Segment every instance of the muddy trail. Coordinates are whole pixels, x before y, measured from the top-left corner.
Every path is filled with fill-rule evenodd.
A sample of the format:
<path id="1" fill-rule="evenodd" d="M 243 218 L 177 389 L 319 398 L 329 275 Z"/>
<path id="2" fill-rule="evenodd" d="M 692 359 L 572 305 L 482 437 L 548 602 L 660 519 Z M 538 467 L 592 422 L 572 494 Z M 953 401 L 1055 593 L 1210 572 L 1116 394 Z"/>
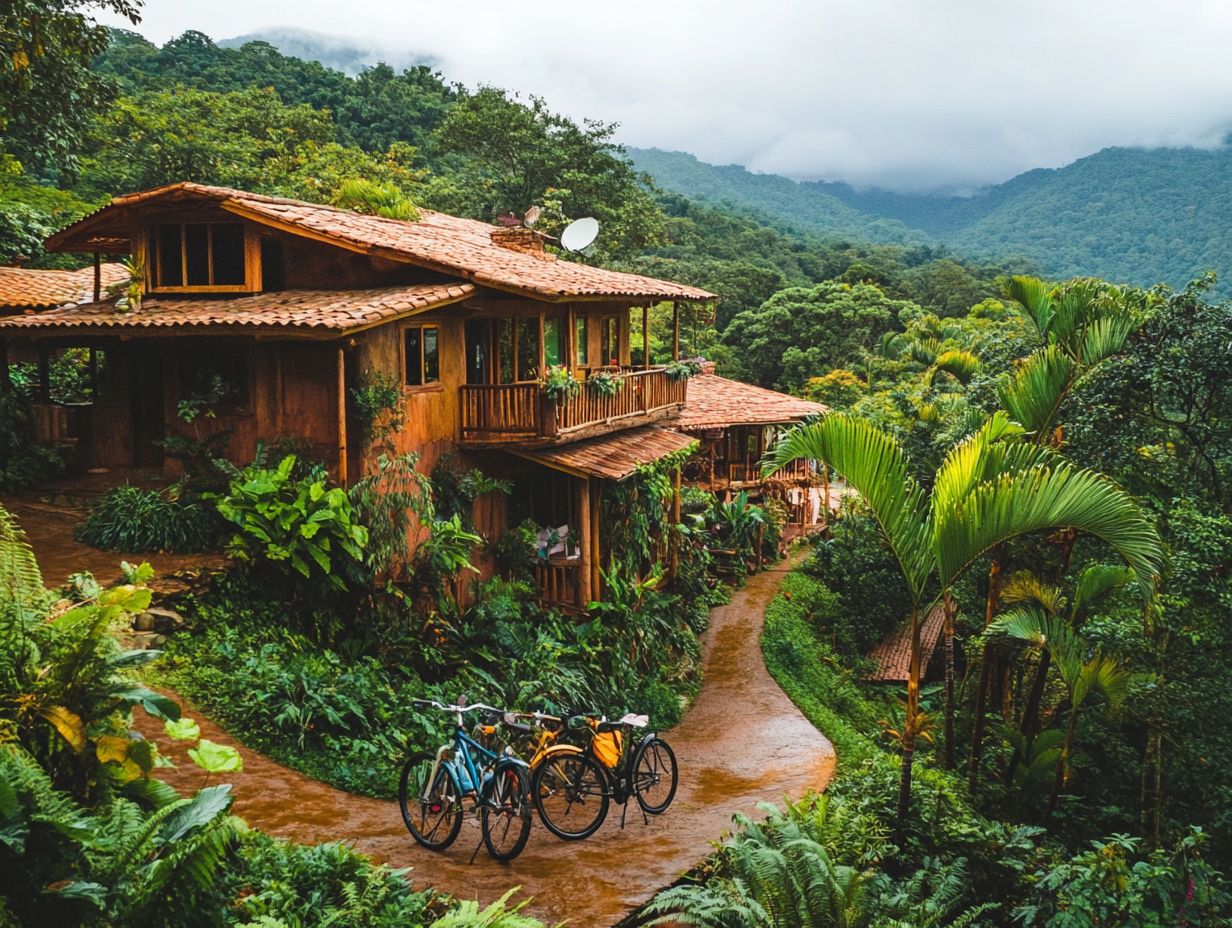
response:
<path id="1" fill-rule="evenodd" d="M 478 823 L 469 817 L 456 844 L 441 855 L 416 846 L 402 823 L 397 803 L 349 795 L 281 766 L 241 746 L 197 713 L 204 737 L 241 748 L 244 772 L 234 775 L 235 812 L 265 832 L 307 843 L 342 839 L 377 860 L 396 867 L 410 867 L 409 879 L 416 888 L 427 887 L 487 903 L 515 885 L 534 898 L 527 911 L 552 924 L 562 920 L 580 928 L 612 924 L 705 857 L 737 811 L 755 815 L 758 801 L 775 801 L 827 786 L 834 770 L 834 749 L 796 709 L 766 672 L 758 643 L 765 610 L 787 568 L 782 566 L 751 577 L 729 605 L 713 609 L 710 627 L 703 639 L 704 685 L 679 727 L 666 734 L 678 757 L 681 775 L 678 795 L 667 813 L 646 823 L 633 802 L 621 831 L 621 807 L 614 804 L 600 832 L 583 842 L 560 842 L 536 820 L 526 849 L 512 864 L 497 864 L 481 849 L 473 864 L 467 862 L 481 838 Z M 183 745 L 171 743 L 157 731 L 160 745 L 179 765 L 162 776 L 185 790 L 200 787 L 202 774 L 184 755 Z"/>

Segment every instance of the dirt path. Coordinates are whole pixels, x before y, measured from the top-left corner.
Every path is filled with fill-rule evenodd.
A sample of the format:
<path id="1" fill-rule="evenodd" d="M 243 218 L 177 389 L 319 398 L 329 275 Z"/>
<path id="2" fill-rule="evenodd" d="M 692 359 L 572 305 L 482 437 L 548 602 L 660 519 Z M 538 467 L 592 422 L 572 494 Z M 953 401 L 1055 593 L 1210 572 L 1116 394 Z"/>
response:
<path id="1" fill-rule="evenodd" d="M 713 610 L 710 628 L 704 637 L 704 685 L 681 724 L 667 735 L 681 766 L 681 787 L 669 812 L 645 825 L 634 804 L 622 833 L 619 807 L 614 805 L 601 831 L 584 843 L 559 842 L 536 821 L 526 851 L 508 866 L 495 863 L 481 850 L 473 865 L 466 863 L 480 839 L 478 824 L 469 818 L 457 843 L 443 855 L 428 852 L 416 846 L 403 826 L 396 803 L 352 796 L 307 778 L 242 747 L 245 771 L 233 777 L 236 813 L 267 832 L 307 843 L 343 839 L 375 858 L 396 867 L 412 867 L 411 882 L 487 903 L 515 884 L 535 898 L 528 911 L 551 923 L 564 919 L 577 928 L 610 925 L 703 858 L 737 811 L 754 814 L 758 803 L 826 787 L 834 771 L 834 749 L 794 707 L 766 672 L 758 642 L 765 610 L 787 568 L 780 567 L 752 577 L 727 606 Z M 160 746 L 181 765 L 165 778 L 188 790 L 200 785 L 201 774 L 177 747 L 160 737 Z M 234 740 L 201 718 L 203 737 L 234 745 Z"/>

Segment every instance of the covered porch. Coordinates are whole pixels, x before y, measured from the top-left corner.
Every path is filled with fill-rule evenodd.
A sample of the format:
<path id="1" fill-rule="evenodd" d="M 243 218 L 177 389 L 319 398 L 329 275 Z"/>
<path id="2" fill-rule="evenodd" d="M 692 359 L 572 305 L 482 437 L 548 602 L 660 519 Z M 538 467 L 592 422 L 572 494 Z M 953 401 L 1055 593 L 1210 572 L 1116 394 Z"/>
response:
<path id="1" fill-rule="evenodd" d="M 586 611 L 589 603 L 603 597 L 602 575 L 611 561 L 601 512 L 604 486 L 631 478 L 639 468 L 694 444 L 688 436 L 654 427 L 643 427 L 560 446 L 517 450 L 512 453 L 527 466 L 516 474 L 508 505 L 508 525 L 516 525 L 529 518 L 539 528 L 533 552 L 535 579 L 542 602 L 577 614 Z M 673 510 L 679 518 L 679 481 L 675 483 Z"/>

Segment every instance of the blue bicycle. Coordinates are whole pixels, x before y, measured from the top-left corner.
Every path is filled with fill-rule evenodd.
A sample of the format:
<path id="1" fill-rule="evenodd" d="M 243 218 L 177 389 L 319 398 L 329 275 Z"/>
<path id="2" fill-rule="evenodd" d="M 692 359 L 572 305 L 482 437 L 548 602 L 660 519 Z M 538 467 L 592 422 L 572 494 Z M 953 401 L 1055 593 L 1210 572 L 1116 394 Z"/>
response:
<path id="1" fill-rule="evenodd" d="M 432 850 L 445 850 L 458 838 L 464 814 L 464 802 L 469 802 L 481 819 L 483 842 L 491 856 L 499 861 L 510 861 L 523 851 L 531 830 L 530 769 L 525 762 L 497 749 L 493 739 L 501 711 L 482 704 L 448 706 L 432 700 L 414 700 L 415 707 L 436 709 L 455 716 L 454 738 L 435 752 L 416 752 L 403 765 L 400 779 L 399 800 L 405 825 L 419 845 Z M 487 745 L 465 731 L 464 717 L 469 712 L 483 713 L 478 734 L 488 741 Z"/>

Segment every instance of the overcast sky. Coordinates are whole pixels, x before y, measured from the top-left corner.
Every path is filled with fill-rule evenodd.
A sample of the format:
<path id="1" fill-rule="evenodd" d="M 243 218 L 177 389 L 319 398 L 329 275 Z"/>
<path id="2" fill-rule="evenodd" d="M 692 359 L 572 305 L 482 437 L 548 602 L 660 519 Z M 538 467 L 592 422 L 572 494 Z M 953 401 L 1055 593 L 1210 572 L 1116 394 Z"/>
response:
<path id="1" fill-rule="evenodd" d="M 1056 167 L 1109 145 L 1217 145 L 1232 126 L 1232 4 L 1222 0 L 860 0 L 675 2 L 671 0 L 487 0 L 211 0 L 207 3 L 147 0 L 141 31 L 159 43 L 192 27 L 220 39 L 282 24 L 329 32 L 380 45 L 391 52 L 430 55 L 447 78 L 470 85 L 488 83 L 544 96 L 559 111 L 620 122 L 620 139 L 627 144 L 690 151 L 706 162 L 742 164 L 758 171 L 903 189 L 976 186 L 1002 180 L 1033 167 Z"/>

